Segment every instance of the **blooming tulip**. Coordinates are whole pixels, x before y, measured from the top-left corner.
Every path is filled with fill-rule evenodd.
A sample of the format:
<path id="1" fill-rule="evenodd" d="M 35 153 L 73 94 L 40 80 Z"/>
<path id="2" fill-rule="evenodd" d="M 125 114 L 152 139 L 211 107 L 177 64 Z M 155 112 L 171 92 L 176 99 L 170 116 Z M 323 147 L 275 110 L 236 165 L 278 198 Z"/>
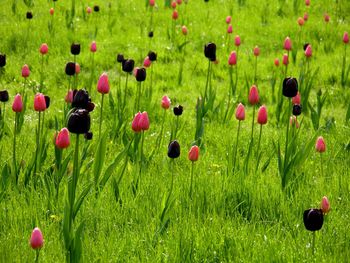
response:
<path id="1" fill-rule="evenodd" d="M 48 45 L 45 43 L 43 43 L 40 47 L 40 49 L 39 50 L 42 55 L 44 55 L 48 53 Z"/>
<path id="2" fill-rule="evenodd" d="M 330 210 L 330 203 L 327 197 L 325 195 L 322 199 L 321 203 L 321 207 L 320 207 L 323 213 L 323 214 L 327 214 Z"/>
<path id="3" fill-rule="evenodd" d="M 235 46 L 239 47 L 241 43 L 241 40 L 239 35 L 236 35 L 235 38 Z"/>
<path id="4" fill-rule="evenodd" d="M 90 46 L 90 51 L 94 53 L 98 50 L 97 49 L 96 43 L 97 42 L 93 41 Z"/>
<path id="5" fill-rule="evenodd" d="M 241 121 L 245 120 L 245 108 L 243 104 L 241 103 L 240 102 L 237 106 L 235 115 L 237 120 Z"/>
<path id="6" fill-rule="evenodd" d="M 348 44 L 349 42 L 349 36 L 348 32 L 344 32 L 343 38 L 343 42 L 344 44 Z"/>
<path id="7" fill-rule="evenodd" d="M 22 77 L 26 78 L 29 77 L 30 73 L 30 70 L 27 64 L 25 64 L 22 68 Z"/>
<path id="8" fill-rule="evenodd" d="M 284 49 L 288 51 L 290 51 L 292 48 L 292 43 L 290 38 L 288 37 L 287 36 L 284 42 Z"/>
<path id="9" fill-rule="evenodd" d="M 232 66 L 237 64 L 237 53 L 234 51 L 232 51 L 229 58 L 228 63 L 228 64 Z"/>
<path id="10" fill-rule="evenodd" d="M 147 68 L 151 66 L 151 61 L 148 56 L 144 59 L 143 65 L 146 69 Z"/>
<path id="11" fill-rule="evenodd" d="M 35 96 L 34 101 L 34 107 L 35 111 L 40 111 L 38 112 L 45 111 L 47 107 L 46 106 L 45 96 L 43 94 L 39 93 L 38 92 Z"/>
<path id="12" fill-rule="evenodd" d="M 310 58 L 312 55 L 312 49 L 310 43 L 306 48 L 305 52 L 305 56 L 308 58 Z"/>

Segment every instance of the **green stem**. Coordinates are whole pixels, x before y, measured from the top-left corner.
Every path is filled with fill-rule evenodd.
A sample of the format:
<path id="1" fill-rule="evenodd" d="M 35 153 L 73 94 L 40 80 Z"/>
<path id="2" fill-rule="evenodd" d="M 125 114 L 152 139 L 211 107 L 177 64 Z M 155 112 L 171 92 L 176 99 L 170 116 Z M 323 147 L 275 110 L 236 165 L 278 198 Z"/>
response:
<path id="1" fill-rule="evenodd" d="M 315 243 L 316 235 L 316 231 L 313 231 L 312 236 L 313 234 L 312 241 L 312 255 L 316 254 L 315 253 Z"/>
<path id="2" fill-rule="evenodd" d="M 256 171 L 258 170 L 260 159 L 260 147 L 262 132 L 262 126 L 264 125 L 260 125 L 260 130 L 258 143 L 257 154 L 256 153 L 257 158 L 256 167 Z"/>
<path id="3" fill-rule="evenodd" d="M 192 201 L 192 195 L 193 185 L 193 181 L 194 167 L 194 163 L 192 160 L 191 170 L 190 189 L 189 196 Z"/>
<path id="4" fill-rule="evenodd" d="M 235 165 L 236 161 L 237 153 L 239 142 L 239 137 L 240 129 L 241 121 L 239 121 L 238 126 L 237 134 L 236 139 L 236 144 L 234 156 L 233 169 L 233 174 L 235 170 Z"/>
<path id="5" fill-rule="evenodd" d="M 127 91 L 128 79 L 129 73 L 126 73 L 126 79 L 124 93 L 124 98 L 123 105 L 125 109 L 126 106 L 126 97 Z"/>
<path id="6" fill-rule="evenodd" d="M 37 249 L 36 252 L 35 263 L 39 262 L 40 249 Z"/>
<path id="7" fill-rule="evenodd" d="M 323 175 L 324 177 L 323 166 L 323 159 L 322 161 L 323 157 L 322 159 L 322 153 L 320 153 L 320 157 L 321 167 L 321 174 L 322 178 L 324 178 Z"/>
<path id="8" fill-rule="evenodd" d="M 104 94 L 102 94 L 101 101 L 100 115 L 99 130 L 99 139 L 101 136 L 102 120 L 103 118 L 103 106 L 104 98 Z"/>
<path id="9" fill-rule="evenodd" d="M 13 161 L 14 169 L 15 173 L 16 185 L 18 184 L 17 167 L 16 160 L 16 145 L 17 125 L 18 113 L 15 113 L 15 119 L 14 130 L 13 147 Z"/>
<path id="10" fill-rule="evenodd" d="M 207 73 L 207 76 L 205 89 L 203 101 L 203 104 L 204 106 L 207 98 L 207 93 L 209 82 L 209 78 L 211 65 L 211 61 L 209 60 L 207 61 L 209 61 Z"/>
<path id="11" fill-rule="evenodd" d="M 288 158 L 288 150 L 289 134 L 289 126 L 290 122 L 288 118 L 286 128 L 287 126 L 286 135 L 285 152 L 283 166 L 285 171 L 286 166 L 286 162 Z M 288 104 L 288 108 L 287 113 L 288 111 L 288 115 L 289 117 L 289 113 L 291 108 L 291 99 L 288 99 L 289 103 Z"/>
<path id="12" fill-rule="evenodd" d="M 258 57 L 256 55 L 255 60 L 255 69 L 254 84 L 258 85 L 257 84 L 257 61 Z"/>
<path id="13" fill-rule="evenodd" d="M 142 175 L 143 158 L 143 153 L 144 137 L 144 131 L 142 131 L 141 136 L 141 145 L 140 152 L 139 167 L 139 178 L 138 183 L 139 181 L 139 185 L 140 187 L 140 183 Z"/>

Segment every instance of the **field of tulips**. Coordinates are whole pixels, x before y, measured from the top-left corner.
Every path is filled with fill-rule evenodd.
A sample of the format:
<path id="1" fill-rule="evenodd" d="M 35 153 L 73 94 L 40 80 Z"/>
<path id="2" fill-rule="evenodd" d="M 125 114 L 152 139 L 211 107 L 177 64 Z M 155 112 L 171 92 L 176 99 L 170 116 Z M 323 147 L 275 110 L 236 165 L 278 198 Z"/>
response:
<path id="1" fill-rule="evenodd" d="M 346 0 L 133 0 L 125 1 L 1 0 L 0 8 L 0 262 L 293 262 L 348 262 L 350 257 L 350 238 L 348 232 L 350 204 L 350 43 L 350 2 Z"/>

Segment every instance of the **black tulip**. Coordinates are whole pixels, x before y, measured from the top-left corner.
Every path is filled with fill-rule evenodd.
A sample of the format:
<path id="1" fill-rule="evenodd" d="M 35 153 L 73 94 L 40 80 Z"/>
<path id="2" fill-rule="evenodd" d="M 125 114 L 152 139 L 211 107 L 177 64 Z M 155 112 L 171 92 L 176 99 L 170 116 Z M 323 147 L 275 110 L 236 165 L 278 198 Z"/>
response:
<path id="1" fill-rule="evenodd" d="M 157 60 L 157 53 L 153 52 L 154 51 L 149 51 L 148 56 L 150 60 L 151 62 L 152 60 L 152 62 Z"/>
<path id="2" fill-rule="evenodd" d="M 4 54 L 0 54 L 0 66 L 1 68 L 5 66 L 6 64 L 6 55 Z"/>
<path id="3" fill-rule="evenodd" d="M 46 109 L 48 109 L 50 105 L 50 97 L 46 95 L 44 96 L 46 105 Z"/>
<path id="4" fill-rule="evenodd" d="M 306 51 L 307 47 L 311 44 L 308 43 L 305 43 L 303 46 L 303 50 Z"/>
<path id="5" fill-rule="evenodd" d="M 28 11 L 26 14 L 26 18 L 28 19 L 32 19 L 33 17 L 33 16 L 32 12 Z"/>
<path id="6" fill-rule="evenodd" d="M 309 209 L 304 211 L 303 217 L 305 228 L 310 231 L 316 231 L 321 229 L 323 224 L 323 215 L 322 210 L 318 209 Z"/>
<path id="7" fill-rule="evenodd" d="M 179 106 L 173 108 L 173 111 L 176 116 L 178 116 L 182 115 L 183 111 L 183 108 L 180 104 Z"/>
<path id="8" fill-rule="evenodd" d="M 144 68 L 137 68 L 136 71 L 136 75 L 135 73 L 136 80 L 140 82 L 145 81 L 146 77 L 146 69 Z"/>
<path id="9" fill-rule="evenodd" d="M 95 104 L 91 102 L 88 102 L 87 106 L 88 107 L 84 108 L 90 112 L 94 110 L 95 106 Z"/>
<path id="10" fill-rule="evenodd" d="M 126 59 L 128 60 L 124 60 L 122 63 L 122 70 L 125 72 L 131 73 L 133 71 L 134 67 L 134 60 L 130 59 Z"/>
<path id="11" fill-rule="evenodd" d="M 99 12 L 100 10 L 99 6 L 97 5 L 96 4 L 93 8 L 95 12 Z"/>
<path id="12" fill-rule="evenodd" d="M 75 73 L 75 63 L 73 62 L 68 62 L 66 65 L 65 69 L 65 73 L 69 76 L 73 76 Z"/>
<path id="13" fill-rule="evenodd" d="M 88 132 L 84 134 L 84 138 L 87 140 L 92 140 L 93 136 L 93 133 L 92 132 Z"/>
<path id="14" fill-rule="evenodd" d="M 283 82 L 283 95 L 286 97 L 291 98 L 296 96 L 298 91 L 298 83 L 296 78 L 285 78 Z"/>
<path id="15" fill-rule="evenodd" d="M 87 109 L 88 105 L 91 100 L 90 100 L 88 92 L 84 89 L 80 89 L 74 94 L 73 92 L 74 97 L 73 98 L 72 107 L 74 108 Z"/>
<path id="16" fill-rule="evenodd" d="M 73 43 L 71 46 L 71 54 L 74 55 L 78 55 L 80 54 L 80 50 L 81 48 L 80 44 L 76 43 Z"/>
<path id="17" fill-rule="evenodd" d="M 205 45 L 204 49 L 205 57 L 206 57 L 211 61 L 215 61 L 216 59 L 216 45 L 213 43 L 209 43 Z"/>
<path id="18" fill-rule="evenodd" d="M 149 39 L 150 38 L 153 38 L 154 34 L 153 31 L 150 31 L 148 34 Z"/>
<path id="19" fill-rule="evenodd" d="M 178 158 L 180 155 L 180 146 L 177 140 L 173 140 L 175 141 L 171 141 L 168 146 L 168 153 L 167 153 L 169 158 Z"/>
<path id="20" fill-rule="evenodd" d="M 90 116 L 88 111 L 84 109 L 78 109 L 76 110 L 70 114 L 68 121 L 68 129 L 71 133 L 80 134 L 85 134 L 89 132 L 91 123 Z"/>
<path id="21" fill-rule="evenodd" d="M 7 102 L 9 99 L 9 95 L 7 90 L 2 90 L 4 91 L 0 91 L 0 102 Z"/>
<path id="22" fill-rule="evenodd" d="M 301 114 L 302 110 L 302 109 L 301 105 L 295 104 L 294 103 L 292 112 L 294 116 L 299 116 Z"/>
<path id="23" fill-rule="evenodd" d="M 122 63 L 125 59 L 124 60 L 124 55 L 122 54 L 118 54 L 117 57 L 117 62 Z"/>

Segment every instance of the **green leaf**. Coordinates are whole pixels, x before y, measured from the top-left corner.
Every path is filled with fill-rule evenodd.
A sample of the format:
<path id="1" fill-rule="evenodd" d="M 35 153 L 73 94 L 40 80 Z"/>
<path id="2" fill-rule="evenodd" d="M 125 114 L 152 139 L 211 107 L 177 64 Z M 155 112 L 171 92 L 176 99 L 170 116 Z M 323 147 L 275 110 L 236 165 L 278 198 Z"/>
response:
<path id="1" fill-rule="evenodd" d="M 107 132 L 105 132 L 102 136 L 99 142 L 95 156 L 94 165 L 94 175 L 95 183 L 96 187 L 97 187 L 99 179 L 104 163 L 105 159 L 106 147 L 107 136 Z"/>
<path id="2" fill-rule="evenodd" d="M 89 192 L 91 188 L 92 184 L 87 184 L 79 196 L 74 204 L 73 211 L 73 217 L 72 215 L 73 220 L 74 220 L 83 202 L 85 197 L 86 197 Z"/>

